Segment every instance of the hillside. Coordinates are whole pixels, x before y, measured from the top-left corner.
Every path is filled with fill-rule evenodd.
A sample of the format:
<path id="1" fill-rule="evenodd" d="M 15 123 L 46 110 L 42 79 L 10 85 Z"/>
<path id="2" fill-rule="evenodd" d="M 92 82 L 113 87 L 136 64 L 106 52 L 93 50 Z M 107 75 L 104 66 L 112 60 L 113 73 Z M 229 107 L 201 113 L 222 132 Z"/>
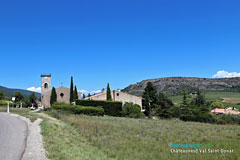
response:
<path id="1" fill-rule="evenodd" d="M 236 91 L 240 92 L 240 77 L 236 78 L 218 78 L 220 79 L 204 78 L 184 77 L 170 77 L 168 78 L 163 78 L 144 80 L 143 81 L 136 83 L 138 84 L 133 84 L 123 89 L 122 91 L 129 93 L 134 95 L 141 96 L 148 82 L 152 82 L 155 87 L 156 85 L 156 87 L 158 91 L 162 91 L 168 94 L 169 95 L 179 95 L 182 91 L 183 89 L 187 89 L 188 91 L 193 92 L 198 88 L 202 91 L 206 92 L 207 91 L 230 91 L 234 92 Z"/>
<path id="2" fill-rule="evenodd" d="M 7 96 L 11 96 L 15 94 L 17 92 L 21 92 L 23 96 L 28 96 L 33 92 L 31 91 L 20 89 L 14 89 L 8 88 L 1 86 L 0 87 L 0 91 L 3 91 L 6 97 Z M 42 95 L 39 93 L 35 92 L 35 94 L 38 98 L 39 97 Z"/>

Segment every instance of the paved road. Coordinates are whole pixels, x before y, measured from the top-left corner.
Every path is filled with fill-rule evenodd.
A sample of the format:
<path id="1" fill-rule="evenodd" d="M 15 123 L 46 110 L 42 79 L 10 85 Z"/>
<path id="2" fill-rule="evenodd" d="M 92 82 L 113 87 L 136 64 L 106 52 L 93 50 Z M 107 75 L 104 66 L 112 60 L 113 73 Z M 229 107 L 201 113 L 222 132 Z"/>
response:
<path id="1" fill-rule="evenodd" d="M 17 117 L 10 115 L 6 113 L 0 113 L 0 160 L 21 160 L 25 149 L 27 133 L 27 126 L 26 122 L 22 120 Z"/>

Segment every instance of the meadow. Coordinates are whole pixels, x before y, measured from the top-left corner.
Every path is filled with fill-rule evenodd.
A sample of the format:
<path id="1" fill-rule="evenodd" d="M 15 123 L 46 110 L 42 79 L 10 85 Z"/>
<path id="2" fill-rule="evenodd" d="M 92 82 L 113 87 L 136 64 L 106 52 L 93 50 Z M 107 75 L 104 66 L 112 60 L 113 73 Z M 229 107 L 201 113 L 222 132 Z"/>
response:
<path id="1" fill-rule="evenodd" d="M 86 160 L 90 159 L 94 160 L 109 159 L 144 160 L 148 159 L 155 160 L 163 160 L 167 159 L 176 160 L 185 159 L 192 160 L 190 159 L 198 160 L 202 159 L 209 160 L 238 160 L 240 147 L 239 143 L 240 139 L 240 125 L 217 125 L 193 122 L 184 122 L 177 119 L 166 120 L 144 119 L 136 119 L 106 116 L 100 117 L 81 115 L 64 114 L 55 111 L 51 111 L 36 113 L 32 113 L 25 109 L 15 109 L 11 111 L 34 120 L 37 116 L 43 119 L 41 125 L 44 142 L 44 146 L 47 151 L 47 155 L 50 159 L 57 160 L 76 160 L 81 159 Z M 173 153 L 170 152 L 170 144 L 211 144 L 210 149 L 222 149 L 229 150 L 233 149 L 234 153 L 187 153 L 189 154 Z"/>
<path id="2" fill-rule="evenodd" d="M 235 107 L 239 109 L 240 109 L 240 93 L 238 92 L 205 92 L 204 94 L 206 98 L 206 100 L 211 101 L 220 101 L 227 107 Z M 182 103 L 182 95 L 178 95 L 180 96 L 173 96 L 169 97 L 175 104 L 179 104 Z"/>
<path id="3" fill-rule="evenodd" d="M 239 145 L 240 135 L 240 126 L 232 125 L 216 125 L 191 122 L 184 122 L 177 119 L 169 120 L 160 120 L 138 119 L 124 118 L 104 116 L 105 117 L 93 117 L 81 115 L 68 115 L 56 112 L 49 114 L 63 122 L 68 126 L 73 127 L 73 130 L 77 130 L 76 135 L 81 138 L 80 142 L 85 142 L 87 145 L 97 149 L 101 154 L 95 159 L 126 159 L 133 160 L 137 159 L 141 160 L 150 159 L 170 159 L 174 160 L 181 159 L 204 159 L 208 160 L 219 159 L 238 159 L 240 147 Z M 232 149 L 236 152 L 233 153 L 217 154 L 175 154 L 170 152 L 170 144 L 210 144 L 212 145 L 211 149 Z M 57 143 L 55 147 L 53 142 L 48 146 L 55 150 L 54 148 L 59 146 Z M 69 147 L 65 146 L 67 151 L 68 153 Z M 48 135 L 44 137 L 51 137 L 53 136 Z M 74 144 L 78 142 L 73 140 Z M 52 138 L 48 139 L 52 141 Z M 56 152 L 58 155 L 60 152 Z M 61 135 L 66 135 L 66 133 Z"/>

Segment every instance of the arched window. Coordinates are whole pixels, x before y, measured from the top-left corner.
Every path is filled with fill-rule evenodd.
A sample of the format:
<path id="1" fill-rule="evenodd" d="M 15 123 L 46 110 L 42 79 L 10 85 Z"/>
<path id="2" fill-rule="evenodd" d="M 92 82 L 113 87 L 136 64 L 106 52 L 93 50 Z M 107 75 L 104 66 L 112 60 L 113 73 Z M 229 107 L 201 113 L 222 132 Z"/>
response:
<path id="1" fill-rule="evenodd" d="M 44 85 L 44 88 L 48 88 L 48 84 L 46 82 Z"/>

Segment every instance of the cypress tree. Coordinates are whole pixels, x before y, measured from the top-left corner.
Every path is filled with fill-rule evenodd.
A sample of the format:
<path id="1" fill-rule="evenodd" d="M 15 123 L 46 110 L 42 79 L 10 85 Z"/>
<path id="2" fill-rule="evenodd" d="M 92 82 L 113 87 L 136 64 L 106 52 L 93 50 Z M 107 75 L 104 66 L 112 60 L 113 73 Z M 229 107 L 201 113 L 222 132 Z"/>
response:
<path id="1" fill-rule="evenodd" d="M 151 111 L 155 108 L 157 107 L 158 96 L 156 88 L 155 88 L 151 82 L 148 82 L 146 87 L 145 88 L 143 93 L 142 98 L 145 99 L 146 102 L 144 104 L 146 108 L 145 115 L 149 117 L 151 116 Z"/>
<path id="2" fill-rule="evenodd" d="M 70 102 L 71 104 L 74 100 L 74 96 L 73 85 L 73 77 L 71 75 L 71 79 L 70 90 Z"/>
<path id="3" fill-rule="evenodd" d="M 78 98 L 78 93 L 76 85 L 75 84 L 74 95 L 74 100 L 77 100 Z"/>
<path id="4" fill-rule="evenodd" d="M 187 105 L 187 91 L 185 89 L 183 92 L 183 105 Z"/>
<path id="5" fill-rule="evenodd" d="M 110 87 L 108 82 L 107 87 L 107 101 L 111 101 L 112 100 L 111 96 L 111 92 Z"/>
<path id="6" fill-rule="evenodd" d="M 91 96 L 89 92 L 88 95 L 89 98 Z"/>
<path id="7" fill-rule="evenodd" d="M 147 117 L 151 117 L 151 111 L 150 104 L 150 100 L 148 91 L 145 92 L 144 100 L 145 112 L 144 113 Z"/>
<path id="8" fill-rule="evenodd" d="M 197 95 L 194 100 L 194 104 L 198 106 L 204 105 L 205 103 L 205 98 L 201 91 L 200 90 L 199 88 L 197 91 Z"/>
<path id="9" fill-rule="evenodd" d="M 83 99 L 87 98 L 86 97 L 84 93 L 83 95 Z"/>
<path id="10" fill-rule="evenodd" d="M 55 88 L 53 87 L 51 92 L 50 103 L 51 105 L 55 103 L 56 101 L 57 103 L 57 96 Z"/>

